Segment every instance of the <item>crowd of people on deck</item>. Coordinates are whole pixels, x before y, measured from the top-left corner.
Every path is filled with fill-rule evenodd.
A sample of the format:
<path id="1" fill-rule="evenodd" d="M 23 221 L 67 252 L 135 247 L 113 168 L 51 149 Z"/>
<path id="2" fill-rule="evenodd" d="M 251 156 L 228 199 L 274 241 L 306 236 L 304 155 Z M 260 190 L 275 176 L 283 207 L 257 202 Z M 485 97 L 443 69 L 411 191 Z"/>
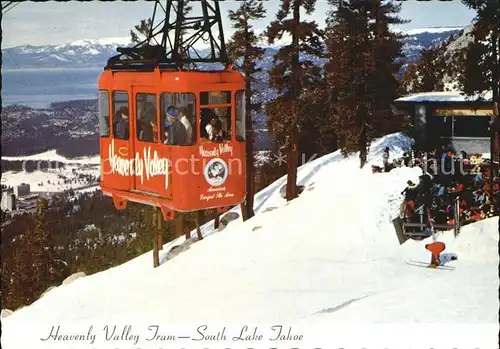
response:
<path id="1" fill-rule="evenodd" d="M 373 172 L 388 172 L 394 168 L 402 166 L 412 167 L 417 166 L 421 168 L 423 173 L 419 178 L 419 183 L 408 181 L 407 186 L 401 193 L 404 197 L 401 210 L 401 217 L 405 222 L 422 223 L 427 224 L 427 232 L 432 224 L 454 225 L 457 205 L 460 225 L 477 221 L 498 214 L 498 207 L 494 209 L 494 199 L 498 204 L 500 197 L 499 173 L 492 173 L 489 164 L 489 160 L 483 159 L 478 155 L 470 155 L 462 151 L 457 154 L 450 150 L 435 150 L 431 152 L 405 152 L 402 157 L 391 162 L 390 160 L 389 148 L 385 148 L 382 157 L 383 167 L 373 166 Z M 491 182 L 491 176 L 493 176 L 493 190 L 490 190 Z"/>

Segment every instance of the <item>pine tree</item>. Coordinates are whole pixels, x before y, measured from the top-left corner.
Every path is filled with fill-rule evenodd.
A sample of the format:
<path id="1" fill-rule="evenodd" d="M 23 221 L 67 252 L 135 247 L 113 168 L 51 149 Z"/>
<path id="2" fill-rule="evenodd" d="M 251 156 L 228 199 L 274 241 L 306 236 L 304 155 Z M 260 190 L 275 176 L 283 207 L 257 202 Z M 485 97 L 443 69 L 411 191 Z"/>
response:
<path id="1" fill-rule="evenodd" d="M 450 75 L 451 68 L 448 66 L 447 61 L 452 58 L 446 55 L 446 49 L 450 41 L 448 40 L 437 46 L 427 49 L 422 49 L 420 52 L 420 59 L 416 64 L 412 63 L 409 64 L 403 76 L 402 83 L 405 89 L 404 93 L 412 93 L 438 91 L 445 91 L 445 86 L 444 81 L 446 75 Z"/>
<path id="2" fill-rule="evenodd" d="M 371 97 L 371 115 L 369 120 L 373 119 L 373 125 L 366 124 L 367 136 L 367 147 L 373 138 L 377 137 L 390 133 L 401 131 L 404 121 L 402 117 L 398 118 L 393 114 L 392 107 L 394 100 L 398 97 L 399 81 L 397 77 L 402 65 L 401 58 L 405 57 L 402 51 L 404 35 L 389 31 L 389 26 L 408 23 L 396 15 L 401 11 L 401 4 L 397 5 L 391 1 L 372 0 L 368 2 L 372 6 L 370 14 L 372 18 L 369 22 L 370 33 L 374 33 L 374 38 L 372 42 L 372 64 L 370 78 L 371 83 L 369 90 Z"/>
<path id="3" fill-rule="evenodd" d="M 402 129 L 403 119 L 396 119 L 392 112 L 391 105 L 398 94 L 399 83 L 396 77 L 401 65 L 397 58 L 403 57 L 401 40 L 404 36 L 389 31 L 389 25 L 404 23 L 396 14 L 400 11 L 401 6 L 388 1 L 376 1 L 363 0 L 341 1 L 333 0 L 329 2 L 337 7 L 337 11 L 332 11 L 327 22 L 327 48 L 328 62 L 325 66 L 325 73 L 330 89 L 333 119 L 338 135 L 339 145 L 344 155 L 360 151 L 360 167 L 364 167 L 367 157 L 368 146 L 373 138 Z"/>
<path id="4" fill-rule="evenodd" d="M 443 79 L 445 71 L 444 63 L 443 48 L 438 46 L 437 48 L 425 49 L 421 50 L 421 57 L 419 65 L 419 71 L 421 78 L 419 86 L 418 85 L 419 92 L 423 92 L 440 91 L 444 90 L 444 86 Z"/>
<path id="5" fill-rule="evenodd" d="M 244 220 L 251 218 L 254 214 L 253 206 L 255 191 L 255 175 L 253 145 L 254 140 L 253 133 L 252 112 L 260 109 L 260 105 L 256 105 L 251 103 L 252 89 L 252 82 L 256 81 L 255 74 L 263 70 L 256 67 L 256 62 L 263 57 L 265 50 L 257 46 L 259 38 L 254 31 L 250 21 L 257 20 L 265 17 L 266 12 L 262 3 L 255 0 L 243 1 L 238 11 L 229 11 L 229 17 L 233 24 L 233 28 L 236 30 L 227 46 L 228 53 L 231 59 L 236 62 L 237 68 L 244 73 L 246 82 L 245 109 L 246 143 L 246 164 L 247 176 L 246 181 L 247 193 L 245 201 L 242 205 L 242 214 Z"/>
<path id="6" fill-rule="evenodd" d="M 24 234 L 22 238 L 22 243 L 18 245 L 13 253 L 10 263 L 10 267 L 12 271 L 12 283 L 9 289 L 9 300 L 14 306 L 27 305 L 34 301 L 49 287 L 59 282 L 59 276 L 58 269 L 54 266 L 55 254 L 53 237 L 46 228 L 48 221 L 47 217 L 48 211 L 48 204 L 47 200 L 42 198 L 37 202 L 37 210 L 34 216 L 34 223 Z"/>
<path id="7" fill-rule="evenodd" d="M 268 27 L 266 31 L 268 42 L 272 44 L 278 39 L 282 39 L 284 35 L 291 35 L 291 44 L 281 47 L 274 57 L 274 65 L 269 74 L 269 86 L 277 90 L 279 96 L 267 106 L 268 120 L 281 144 L 280 149 L 287 151 L 287 177 L 286 196 L 287 200 L 291 200 L 298 196 L 296 181 L 297 176 L 298 152 L 300 129 L 304 119 L 299 106 L 308 102 L 303 99 L 304 86 L 311 84 L 321 78 L 319 68 L 309 59 L 299 61 L 299 54 L 312 56 L 321 57 L 323 52 L 323 46 L 320 40 L 322 33 L 315 22 L 301 21 L 300 12 L 302 8 L 307 15 L 314 11 L 316 0 L 281 0 L 281 8 L 277 14 L 276 18 Z"/>
<path id="8" fill-rule="evenodd" d="M 193 8 L 192 7 L 189 0 L 185 0 L 183 1 L 177 1 L 177 6 L 180 6 L 182 3 L 182 17 L 185 18 L 191 13 Z M 182 58 L 186 58 L 189 57 L 189 52 L 187 52 L 187 49 L 183 47 L 182 43 L 184 39 L 187 34 L 187 30 L 182 30 L 180 36 L 180 44 L 179 51 Z"/>
<path id="9" fill-rule="evenodd" d="M 141 20 L 140 24 L 133 27 L 135 28 L 130 31 L 131 39 L 132 44 L 137 44 L 141 42 L 147 38 L 150 35 L 152 27 L 152 20 L 153 19 L 149 18 L 147 19 Z"/>
<path id="10" fill-rule="evenodd" d="M 459 83 L 463 92 L 470 96 L 479 95 L 481 100 L 483 94 L 487 91 L 491 91 L 493 100 L 496 105 L 494 109 L 496 114 L 492 119 L 490 130 L 490 151 L 492 159 L 492 173 L 498 172 L 498 162 L 500 159 L 500 149 L 497 148 L 496 144 L 500 144 L 500 124 L 498 112 L 498 107 L 500 104 L 500 2 L 488 0 L 461 0 L 465 5 L 477 12 L 473 29 L 471 34 L 474 38 L 473 42 L 468 45 L 462 53 L 463 61 L 463 69 Z M 490 187 L 493 191 L 493 176 L 490 176 Z M 491 190 L 490 194 L 494 194 Z"/>
<path id="11" fill-rule="evenodd" d="M 299 135 L 298 143 L 301 150 L 302 160 L 303 162 L 332 152 L 337 150 L 337 136 L 331 116 L 330 96 L 328 92 L 328 85 L 323 77 L 313 80 L 308 84 L 303 86 L 298 109 L 301 116 L 301 131 Z"/>
<path id="12" fill-rule="evenodd" d="M 410 62 L 407 66 L 404 71 L 400 84 L 400 95 L 405 95 L 407 94 L 419 92 L 418 89 L 419 82 L 418 77 L 418 67 L 417 63 Z"/>

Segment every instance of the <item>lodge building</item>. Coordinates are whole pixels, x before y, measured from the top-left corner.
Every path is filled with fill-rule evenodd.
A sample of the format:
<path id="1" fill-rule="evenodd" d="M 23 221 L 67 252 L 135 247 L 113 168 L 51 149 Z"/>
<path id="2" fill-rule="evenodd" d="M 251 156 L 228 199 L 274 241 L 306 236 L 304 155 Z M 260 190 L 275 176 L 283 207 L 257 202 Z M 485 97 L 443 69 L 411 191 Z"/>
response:
<path id="1" fill-rule="evenodd" d="M 474 154 L 490 157 L 490 123 L 493 117 L 493 103 L 491 93 L 486 94 L 483 101 L 471 100 L 457 91 L 449 91 L 447 92 L 429 92 L 413 94 L 395 100 L 395 105 L 397 112 L 406 114 L 410 118 L 412 126 L 412 135 L 415 139 L 417 148 L 426 151 L 438 148 L 450 149 L 456 153 L 464 151 L 468 154 Z"/>

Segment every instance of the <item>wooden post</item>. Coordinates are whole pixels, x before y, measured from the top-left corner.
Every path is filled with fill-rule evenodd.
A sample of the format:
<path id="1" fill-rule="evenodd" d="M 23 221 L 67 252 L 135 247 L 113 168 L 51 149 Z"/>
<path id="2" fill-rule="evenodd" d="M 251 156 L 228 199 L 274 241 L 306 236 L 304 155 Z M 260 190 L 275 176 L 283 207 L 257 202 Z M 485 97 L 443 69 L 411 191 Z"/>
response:
<path id="1" fill-rule="evenodd" d="M 203 238 L 200 227 L 201 215 L 202 212 L 199 210 L 197 211 L 196 212 L 196 217 L 195 215 L 196 225 L 196 229 L 198 240 L 202 240 Z"/>
<path id="2" fill-rule="evenodd" d="M 426 206 L 422 207 L 422 213 L 420 215 L 420 223 L 423 224 L 424 218 L 424 211 L 425 207 Z"/>
<path id="3" fill-rule="evenodd" d="M 163 220 L 163 216 L 160 208 L 157 208 L 157 236 L 158 248 L 159 250 L 163 250 L 163 235 L 164 231 Z"/>
<path id="4" fill-rule="evenodd" d="M 402 219 L 399 217 L 398 217 L 393 220 L 393 224 L 395 228 L 396 234 L 398 238 L 400 245 L 404 243 L 408 238 L 405 234 L 404 229 L 405 229 L 402 223 Z"/>
<path id="5" fill-rule="evenodd" d="M 459 235 L 460 231 L 460 201 L 458 196 L 455 200 L 454 207 L 454 216 L 455 222 L 454 220 L 455 226 L 455 237 Z"/>
<path id="6" fill-rule="evenodd" d="M 154 268 L 158 267 L 159 265 L 159 258 L 158 241 L 156 237 L 155 238 L 153 241 L 153 256 Z"/>
<path id="7" fill-rule="evenodd" d="M 220 224 L 220 216 L 219 212 L 216 212 L 216 216 L 214 222 L 214 229 L 218 229 Z"/>

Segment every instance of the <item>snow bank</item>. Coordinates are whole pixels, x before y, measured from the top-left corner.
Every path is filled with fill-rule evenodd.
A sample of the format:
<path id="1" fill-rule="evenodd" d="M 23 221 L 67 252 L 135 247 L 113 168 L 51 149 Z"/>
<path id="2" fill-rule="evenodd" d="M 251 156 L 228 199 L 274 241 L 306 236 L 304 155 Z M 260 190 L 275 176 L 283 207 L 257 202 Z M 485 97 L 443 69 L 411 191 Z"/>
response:
<path id="1" fill-rule="evenodd" d="M 433 27 L 429 28 L 421 28 L 411 29 L 404 32 L 407 35 L 416 35 L 425 33 L 429 33 L 433 34 L 442 33 L 464 29 L 464 27 Z"/>
<path id="2" fill-rule="evenodd" d="M 427 92 L 411 94 L 407 96 L 396 99 L 396 102 L 463 102 L 472 101 L 476 100 L 479 96 L 474 96 L 469 97 L 465 95 L 460 91 L 441 91 L 437 92 Z M 492 95 L 491 91 L 487 91 L 482 97 L 487 101 L 492 101 Z"/>
<path id="3" fill-rule="evenodd" d="M 380 154 L 385 146 L 390 146 L 392 156 L 397 157 L 412 141 L 400 134 L 385 137 L 372 145 L 368 166 L 361 170 L 355 156 L 345 159 L 337 152 L 305 164 L 298 171 L 298 182 L 306 187 L 300 197 L 288 203 L 278 194 L 287 178 L 281 178 L 256 195 L 255 206 L 256 216 L 246 222 L 232 221 L 223 231 L 216 232 L 209 223 L 202 228 L 205 239 L 190 246 L 186 251 L 167 261 L 166 256 L 170 248 L 183 242 L 184 238 L 166 244 L 161 255 L 162 265 L 154 270 L 150 252 L 118 267 L 77 280 L 71 284 L 58 287 L 33 304 L 14 313 L 4 320 L 3 344 L 10 349 L 29 347 L 26 336 L 19 336 L 27 325 L 47 328 L 48 324 L 83 324 L 120 322 L 137 323 L 242 323 L 335 323 L 339 324 L 410 323 L 497 323 L 498 296 L 497 257 L 492 253 L 499 237 L 490 231 L 499 221 L 495 218 L 466 227 L 458 239 L 453 240 L 452 233 L 438 238 L 449 243 L 446 251 L 458 253 L 459 260 L 452 262 L 456 269 L 452 271 L 434 270 L 410 266 L 403 263 L 410 258 L 430 259 L 423 242 L 411 241 L 400 246 L 390 220 L 397 214 L 402 197 L 400 193 L 408 180 L 416 180 L 421 171 L 413 168 L 400 168 L 384 174 L 372 174 L 369 164 L 380 162 Z"/>
<path id="4" fill-rule="evenodd" d="M 459 266 L 465 266 L 473 264 L 486 264 L 498 262 L 499 258 L 498 244 L 499 238 L 498 217 L 494 217 L 471 224 L 462 227 L 459 237 L 455 238 L 453 231 L 441 232 L 437 234 L 438 240 L 444 242 L 448 248 L 442 253 L 452 253 L 457 254 L 458 260 L 453 263 Z M 433 241 L 431 237 L 424 242 L 408 241 L 404 244 L 404 251 L 409 254 L 416 250 L 422 253 L 414 254 L 415 259 L 421 258 L 429 259 L 425 250 L 418 250 L 417 247 L 424 243 L 429 243 Z"/>
<path id="5" fill-rule="evenodd" d="M 24 171 L 10 171 L 3 173 L 1 183 L 8 186 L 14 187 L 23 183 L 28 183 L 32 192 L 59 192 L 70 189 L 79 190 L 82 192 L 91 192 L 98 189 L 98 183 L 91 183 L 84 179 L 79 177 L 80 175 L 98 177 L 100 174 L 100 156 L 69 159 L 57 154 L 55 149 L 46 152 L 27 156 L 11 157 L 2 157 L 2 160 L 13 161 L 22 161 L 29 162 L 29 166 L 37 163 L 40 165 L 48 165 L 48 162 L 52 162 L 57 161 L 65 164 L 63 168 L 52 164 L 49 168 L 30 172 Z M 67 183 L 63 182 L 67 179 Z"/>
<path id="6" fill-rule="evenodd" d="M 1 160 L 14 161 L 56 161 L 64 163 L 73 164 L 100 164 L 100 157 L 99 155 L 91 157 L 83 157 L 79 158 L 69 159 L 56 153 L 56 150 L 50 150 L 45 152 L 37 154 L 26 156 L 19 156 L 15 157 L 3 156 Z"/>

